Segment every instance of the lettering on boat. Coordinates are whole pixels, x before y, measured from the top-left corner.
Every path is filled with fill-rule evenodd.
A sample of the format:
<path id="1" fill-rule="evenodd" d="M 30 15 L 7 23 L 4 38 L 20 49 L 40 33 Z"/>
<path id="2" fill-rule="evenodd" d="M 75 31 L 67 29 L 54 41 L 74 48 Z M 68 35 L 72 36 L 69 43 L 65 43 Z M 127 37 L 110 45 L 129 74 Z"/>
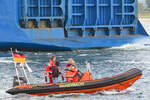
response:
<path id="1" fill-rule="evenodd" d="M 82 83 L 75 83 L 67 84 L 59 85 L 60 88 L 69 87 L 73 87 L 84 86 L 84 82 L 80 82 Z"/>

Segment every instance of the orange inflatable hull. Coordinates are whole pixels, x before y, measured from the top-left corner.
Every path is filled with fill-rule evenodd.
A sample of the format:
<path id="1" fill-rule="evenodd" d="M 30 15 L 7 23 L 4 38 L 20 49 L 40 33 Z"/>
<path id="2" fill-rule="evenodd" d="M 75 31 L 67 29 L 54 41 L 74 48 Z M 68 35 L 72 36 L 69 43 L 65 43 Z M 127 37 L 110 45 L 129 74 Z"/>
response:
<path id="1" fill-rule="evenodd" d="M 111 77 L 104 78 L 102 79 L 86 81 L 75 82 L 67 83 L 49 84 L 31 85 L 22 85 L 16 86 L 11 89 L 7 91 L 6 92 L 13 95 L 17 94 L 24 93 L 32 95 L 41 95 L 58 94 L 76 93 L 94 93 L 100 91 L 109 91 L 113 90 L 120 91 L 124 90 L 133 85 L 137 79 L 138 80 L 142 75 L 142 71 L 138 69 L 134 68 L 124 73 Z"/>

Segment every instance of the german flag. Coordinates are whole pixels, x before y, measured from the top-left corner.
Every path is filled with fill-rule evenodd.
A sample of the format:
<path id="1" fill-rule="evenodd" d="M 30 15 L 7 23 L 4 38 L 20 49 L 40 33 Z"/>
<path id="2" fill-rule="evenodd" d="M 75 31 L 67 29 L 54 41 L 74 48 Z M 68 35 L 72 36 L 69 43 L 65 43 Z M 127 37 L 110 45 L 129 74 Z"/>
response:
<path id="1" fill-rule="evenodd" d="M 18 63 L 22 63 L 26 61 L 25 55 L 20 53 L 13 52 L 13 54 L 14 62 Z"/>

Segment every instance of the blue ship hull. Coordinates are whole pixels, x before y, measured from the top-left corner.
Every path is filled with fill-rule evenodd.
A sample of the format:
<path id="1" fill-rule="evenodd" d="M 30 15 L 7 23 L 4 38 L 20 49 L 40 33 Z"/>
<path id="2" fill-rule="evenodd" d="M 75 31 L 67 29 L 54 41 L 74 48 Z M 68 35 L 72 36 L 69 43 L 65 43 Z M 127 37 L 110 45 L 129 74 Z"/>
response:
<path id="1" fill-rule="evenodd" d="M 83 49 L 98 48 L 119 46 L 127 44 L 135 44 L 139 42 L 137 41 L 148 39 L 149 41 L 149 36 L 139 21 L 137 17 L 137 0 L 82 0 L 84 1 L 76 0 L 0 0 L 0 6 L 1 11 L 0 14 L 0 49 L 18 48 L 22 49 L 39 50 L 68 50 Z M 147 45 L 150 43 L 141 43 Z"/>

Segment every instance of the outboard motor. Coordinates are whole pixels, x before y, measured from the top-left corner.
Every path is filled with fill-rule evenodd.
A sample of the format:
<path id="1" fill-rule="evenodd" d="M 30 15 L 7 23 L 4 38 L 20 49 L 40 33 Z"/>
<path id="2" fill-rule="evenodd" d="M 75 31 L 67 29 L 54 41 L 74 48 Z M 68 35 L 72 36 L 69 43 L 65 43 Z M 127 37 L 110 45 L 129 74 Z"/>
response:
<path id="1" fill-rule="evenodd" d="M 21 85 L 23 84 L 27 84 L 27 81 L 25 77 L 24 76 L 20 76 L 18 81 L 18 77 L 16 76 L 14 76 L 13 83 L 13 87 L 17 86 L 18 84 L 19 86 L 19 80 Z"/>

